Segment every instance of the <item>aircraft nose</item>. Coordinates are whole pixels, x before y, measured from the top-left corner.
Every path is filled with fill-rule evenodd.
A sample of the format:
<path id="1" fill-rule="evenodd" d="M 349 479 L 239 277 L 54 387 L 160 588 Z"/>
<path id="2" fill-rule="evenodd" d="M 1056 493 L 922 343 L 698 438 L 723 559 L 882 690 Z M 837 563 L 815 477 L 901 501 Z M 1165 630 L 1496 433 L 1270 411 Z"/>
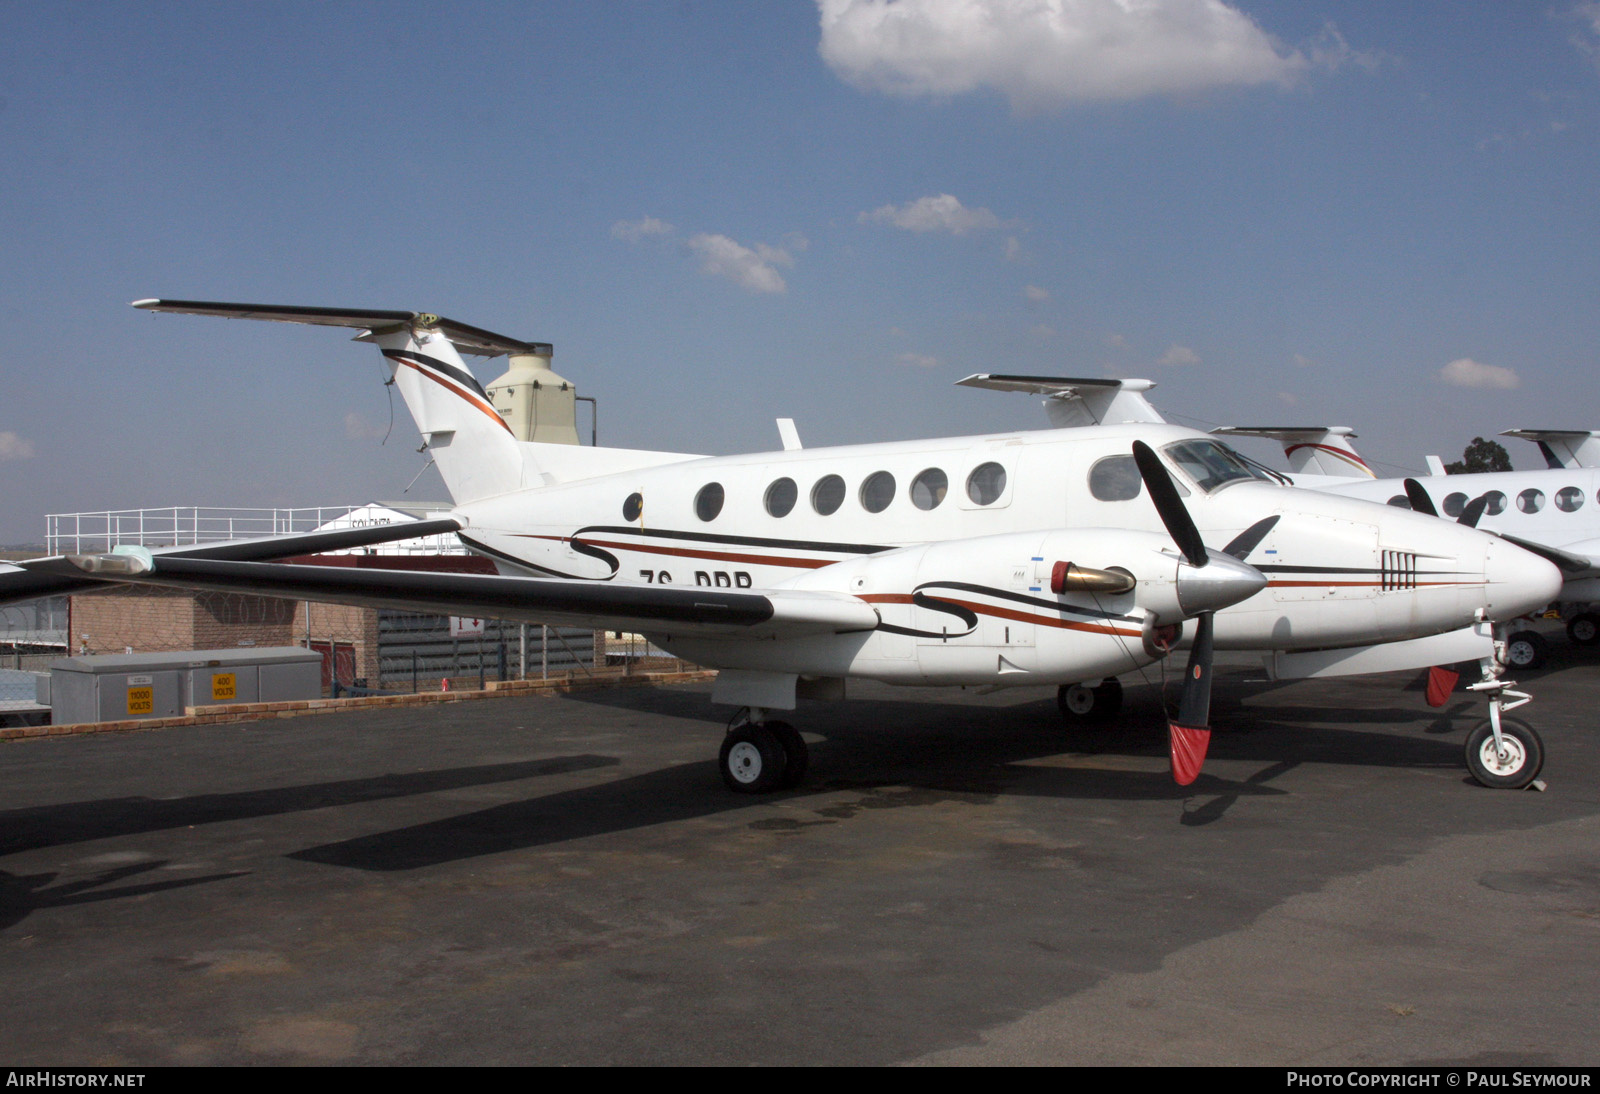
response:
<path id="1" fill-rule="evenodd" d="M 1502 621 L 1542 609 L 1558 598 L 1563 582 L 1561 572 L 1553 563 L 1502 539 L 1496 538 L 1486 546 L 1484 569 L 1487 618 Z"/>
<path id="2" fill-rule="evenodd" d="M 1268 586 L 1268 579 L 1255 568 L 1231 556 L 1207 549 L 1208 563 L 1199 569 L 1184 562 L 1179 565 L 1176 584 L 1178 602 L 1186 616 L 1193 616 L 1201 612 L 1220 610 L 1247 599 Z"/>

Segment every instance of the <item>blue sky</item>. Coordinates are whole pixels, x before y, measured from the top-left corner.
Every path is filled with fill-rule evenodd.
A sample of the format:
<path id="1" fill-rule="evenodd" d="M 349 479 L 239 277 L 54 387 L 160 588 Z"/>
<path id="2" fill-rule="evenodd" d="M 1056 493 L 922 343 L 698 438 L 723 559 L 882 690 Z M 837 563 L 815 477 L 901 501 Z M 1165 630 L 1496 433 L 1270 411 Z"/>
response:
<path id="1" fill-rule="evenodd" d="M 774 416 L 795 416 L 807 445 L 1042 426 L 1031 400 L 950 386 L 976 371 L 1152 377 L 1161 409 L 1191 424 L 1352 424 L 1366 456 L 1396 473 L 1507 427 L 1600 428 L 1600 3 L 1152 1 L 1133 17 L 1111 0 L 1058 4 L 797 0 L 792 3 L 4 4 L 11 47 L 0 70 L 0 264 L 7 335 L 0 356 L 0 543 L 40 541 L 46 513 L 166 505 L 315 505 L 398 497 L 423 463 L 402 407 L 393 437 L 377 354 L 333 331 L 136 313 L 127 302 L 149 296 L 427 310 L 556 346 L 556 367 L 599 402 L 603 444 L 718 453 L 777 447 Z M 431 471 L 411 495 L 444 496 Z M 1532 446 L 1510 442 L 1519 465 L 1531 466 Z"/>

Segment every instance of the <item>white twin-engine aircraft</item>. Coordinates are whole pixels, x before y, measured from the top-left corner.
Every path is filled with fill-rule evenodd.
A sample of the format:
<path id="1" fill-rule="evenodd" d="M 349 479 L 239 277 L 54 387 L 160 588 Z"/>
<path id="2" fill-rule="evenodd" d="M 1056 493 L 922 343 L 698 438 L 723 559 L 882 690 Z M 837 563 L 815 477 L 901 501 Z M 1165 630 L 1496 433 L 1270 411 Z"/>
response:
<path id="1" fill-rule="evenodd" d="M 137 582 L 637 631 L 673 654 L 719 670 L 712 701 L 746 708 L 721 747 L 721 774 L 734 791 L 760 791 L 798 783 L 807 763 L 806 743 L 790 725 L 768 718 L 807 697 L 841 697 L 851 676 L 907 685 L 1057 685 L 1064 714 L 1119 705 L 1117 676 L 1161 661 L 1182 637 L 1191 646 L 1179 711 L 1170 724 L 1173 776 L 1186 785 L 1198 776 L 1206 745 L 1213 648 L 1310 657 L 1325 671 L 1377 671 L 1485 656 L 1491 624 L 1543 606 L 1561 585 L 1555 566 L 1497 537 L 1392 507 L 1290 488 L 1205 434 L 1160 422 L 1140 396 L 1112 381 L 1049 381 L 1064 429 L 805 450 L 788 426 L 783 451 L 719 457 L 519 441 L 459 355 L 551 354 L 548 344 L 522 342 L 428 314 L 149 300 L 133 305 L 148 310 L 352 327 L 380 349 L 456 504 L 447 520 L 247 543 L 43 560 L 23 566 L 36 591 L 42 583 Z M 341 544 L 413 535 L 444 525 L 500 567 L 498 576 L 375 571 L 267 562 Z M 1538 773 L 1538 739 L 1503 738 L 1497 718 L 1486 731 L 1508 760 L 1473 772 L 1489 785 L 1526 785 Z M 1034 378 L 979 377 L 976 385 L 1030 391 Z"/>
<path id="2" fill-rule="evenodd" d="M 1554 601 L 1566 619 L 1569 637 L 1583 645 L 1600 642 L 1600 434 L 1591 431 L 1515 429 L 1500 433 L 1536 442 L 1548 465 L 1546 469 L 1446 474 L 1438 457 L 1427 456 L 1431 474 L 1406 478 L 1377 479 L 1348 442 L 1354 431 L 1347 427 L 1224 427 L 1211 431 L 1218 435 L 1260 437 L 1281 442 L 1296 486 L 1402 507 L 1464 523 L 1505 538 L 1548 559 L 1562 570 L 1565 584 Z M 1537 668 L 1545 656 L 1545 641 L 1538 633 L 1526 630 L 1510 633 L 1507 656 L 1512 668 Z"/>

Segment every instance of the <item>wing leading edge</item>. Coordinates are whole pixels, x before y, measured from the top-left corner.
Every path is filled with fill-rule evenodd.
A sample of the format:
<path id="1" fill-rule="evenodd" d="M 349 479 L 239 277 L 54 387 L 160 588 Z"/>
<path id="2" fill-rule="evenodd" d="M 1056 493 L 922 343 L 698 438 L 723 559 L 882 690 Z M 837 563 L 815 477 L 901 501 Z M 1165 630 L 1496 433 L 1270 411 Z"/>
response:
<path id="1" fill-rule="evenodd" d="M 144 556 L 125 554 L 49 560 L 54 571 L 67 567 L 97 583 L 106 581 L 314 600 L 368 607 L 395 607 L 442 614 L 492 617 L 545 624 L 635 630 L 656 634 L 759 637 L 791 637 L 806 634 L 874 630 L 878 624 L 877 611 L 851 595 L 787 590 L 735 591 L 712 588 L 625 584 L 488 575 L 421 572 L 223 560 L 166 555 Z"/>
<path id="2" fill-rule="evenodd" d="M 244 562 L 258 562 L 366 546 L 459 531 L 461 524 L 450 517 L 426 520 L 196 545 L 183 545 L 150 549 L 144 553 L 156 558 L 186 558 Z M 88 577 L 84 569 L 71 564 L 65 555 L 26 561 L 13 568 L 0 569 L 0 604 L 78 593 L 105 587 L 105 577 Z M 114 554 L 95 558 L 127 557 Z"/>

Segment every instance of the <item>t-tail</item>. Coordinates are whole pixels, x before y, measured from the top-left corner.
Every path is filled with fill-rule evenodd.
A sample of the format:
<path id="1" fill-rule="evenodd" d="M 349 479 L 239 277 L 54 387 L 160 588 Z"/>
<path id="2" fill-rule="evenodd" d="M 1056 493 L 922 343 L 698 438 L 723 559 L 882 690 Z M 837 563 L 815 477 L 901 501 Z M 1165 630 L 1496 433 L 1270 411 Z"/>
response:
<path id="1" fill-rule="evenodd" d="M 1275 427 L 1228 427 L 1210 430 L 1217 435 L 1262 437 L 1278 441 L 1282 446 L 1292 474 L 1315 475 L 1343 478 L 1376 478 L 1375 474 L 1357 452 L 1350 440 L 1357 435 L 1349 426 Z"/>
<path id="2" fill-rule="evenodd" d="M 685 454 L 579 446 L 571 429 L 565 444 L 520 439 L 505 418 L 514 413 L 515 399 L 510 397 L 504 413 L 466 365 L 462 354 L 540 362 L 547 371 L 552 350 L 550 344 L 519 340 L 432 314 L 419 312 L 151 299 L 133 303 L 143 310 L 343 327 L 357 330 L 356 340 L 377 344 L 393 374 L 393 383 L 400 392 L 454 501 L 459 505 L 520 489 L 692 458 Z M 535 373 L 558 380 L 550 372 Z"/>

